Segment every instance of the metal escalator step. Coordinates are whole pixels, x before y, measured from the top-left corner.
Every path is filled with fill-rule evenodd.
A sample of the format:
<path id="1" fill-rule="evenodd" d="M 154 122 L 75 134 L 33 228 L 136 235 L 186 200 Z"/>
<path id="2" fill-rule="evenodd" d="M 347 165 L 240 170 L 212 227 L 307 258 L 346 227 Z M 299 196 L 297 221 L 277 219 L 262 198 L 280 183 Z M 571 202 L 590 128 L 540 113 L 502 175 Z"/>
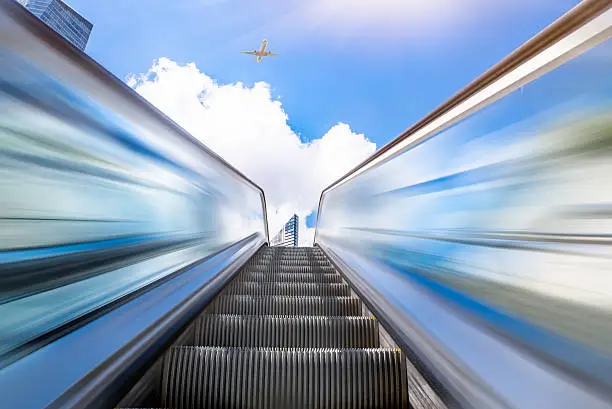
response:
<path id="1" fill-rule="evenodd" d="M 222 294 L 227 295 L 269 295 L 292 296 L 349 296 L 351 292 L 348 284 L 327 283 L 305 283 L 275 282 L 270 283 L 266 282 L 255 282 L 233 281 Z"/>
<path id="2" fill-rule="evenodd" d="M 257 252 L 256 257 L 261 257 L 280 258 L 284 257 L 287 258 L 317 258 L 321 259 L 325 257 L 324 253 L 320 252 L 306 252 L 284 251 L 262 251 L 258 253 Z"/>
<path id="3" fill-rule="evenodd" d="M 278 246 L 274 247 L 263 247 L 260 251 L 264 252 L 285 253 L 317 253 L 322 252 L 320 248 L 316 247 L 285 247 Z"/>
<path id="4" fill-rule="evenodd" d="M 208 313 L 250 315 L 296 315 L 339 316 L 357 316 L 362 314 L 362 304 L 360 299 L 356 297 L 300 297 L 278 296 L 230 296 L 222 295 L 215 298 L 208 310 Z"/>
<path id="5" fill-rule="evenodd" d="M 325 260 L 326 256 L 322 253 L 300 253 L 302 254 L 294 253 L 272 253 L 260 252 L 253 257 L 256 259 L 260 258 L 265 259 L 299 259 L 320 260 Z"/>
<path id="6" fill-rule="evenodd" d="M 272 251 L 266 250 L 262 250 L 256 254 L 256 257 L 297 257 L 322 258 L 326 255 L 321 251 L 280 251 L 276 250 Z"/>
<path id="7" fill-rule="evenodd" d="M 312 256 L 303 257 L 301 256 L 274 256 L 258 255 L 260 256 L 255 256 L 248 262 L 290 262 L 305 263 L 305 262 L 317 264 L 330 264 L 330 261 L 324 256 L 321 257 L 317 256 L 316 257 Z"/>
<path id="8" fill-rule="evenodd" d="M 332 264 L 327 261 L 298 260 L 253 260 L 246 265 L 252 265 L 257 266 L 268 265 L 291 266 L 299 267 L 306 266 L 316 267 L 323 268 L 333 268 Z"/>
<path id="9" fill-rule="evenodd" d="M 283 267 L 310 267 L 322 269 L 332 269 L 334 268 L 332 264 L 328 262 L 315 262 L 307 260 L 300 261 L 282 260 L 254 260 L 246 264 L 246 266 L 255 266 L 260 267 L 273 265 Z"/>
<path id="10" fill-rule="evenodd" d="M 178 409 L 207 408 L 350 408 L 408 408 L 408 400 L 405 356 L 395 349 L 267 349 L 200 347 L 174 347 L 169 350 L 164 359 L 162 375 L 162 405 Z"/>
<path id="11" fill-rule="evenodd" d="M 293 272 L 316 273 L 333 273 L 337 272 L 333 266 L 305 264 L 304 265 L 288 264 L 278 264 L 268 263 L 266 264 L 255 264 L 245 265 L 243 269 L 246 271 L 269 272 Z"/>
<path id="12" fill-rule="evenodd" d="M 361 316 L 353 317 L 289 316 L 257 316 L 204 314 L 195 324 L 195 345 L 204 346 L 233 347 L 315 348 L 379 348 L 378 322 L 372 317 Z"/>
<path id="13" fill-rule="evenodd" d="M 262 272 L 268 272 L 270 273 L 275 272 L 298 273 L 308 273 L 329 274 L 337 272 L 333 267 L 302 266 L 286 265 L 253 265 L 245 267 L 245 271 Z"/>
<path id="14" fill-rule="evenodd" d="M 288 259 L 309 260 L 322 261 L 327 259 L 323 254 L 271 254 L 261 253 L 254 256 L 255 259 L 265 259 L 269 260 L 278 259 Z"/>
<path id="15" fill-rule="evenodd" d="M 291 282 L 314 283 L 343 283 L 342 276 L 336 273 L 294 273 L 280 272 L 268 273 L 262 272 L 244 271 L 238 276 L 238 280 L 242 281 L 261 282 Z"/>
<path id="16" fill-rule="evenodd" d="M 326 256 L 322 253 L 302 253 L 280 252 L 262 252 L 255 255 L 258 257 L 267 257 L 278 258 L 282 257 L 293 258 L 323 258 Z"/>
<path id="17" fill-rule="evenodd" d="M 284 257 L 307 258 L 323 258 L 325 257 L 324 253 L 320 252 L 293 252 L 271 251 L 262 251 L 256 254 L 257 257 Z"/>
<path id="18" fill-rule="evenodd" d="M 278 249 L 262 249 L 255 255 L 259 256 L 278 257 L 283 256 L 288 257 L 286 256 L 305 257 L 320 257 L 326 255 L 321 251 L 285 251 Z"/>
<path id="19" fill-rule="evenodd" d="M 307 253 L 301 252 L 271 252 L 261 251 L 254 256 L 259 257 L 286 257 L 309 258 L 322 258 L 326 256 L 323 253 L 311 252 L 305 252 Z"/>
<path id="20" fill-rule="evenodd" d="M 292 263 L 303 264 L 305 263 L 319 265 L 317 264 L 322 264 L 327 265 L 331 264 L 329 260 L 325 258 L 321 257 L 312 258 L 298 257 L 264 257 L 260 258 L 255 258 L 250 261 L 256 263 L 274 263 L 278 262 L 283 263 Z"/>

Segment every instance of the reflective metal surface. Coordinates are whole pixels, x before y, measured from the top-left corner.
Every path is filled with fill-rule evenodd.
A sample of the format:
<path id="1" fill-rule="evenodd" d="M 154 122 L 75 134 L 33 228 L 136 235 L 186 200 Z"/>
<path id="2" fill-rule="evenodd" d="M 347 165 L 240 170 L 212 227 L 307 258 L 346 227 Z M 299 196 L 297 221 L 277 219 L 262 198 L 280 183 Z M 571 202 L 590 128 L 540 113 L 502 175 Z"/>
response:
<path id="1" fill-rule="evenodd" d="M 608 9 L 565 35 L 473 93 L 392 144 L 390 148 L 327 189 L 321 198 L 316 241 L 325 251 L 342 261 L 362 285 L 374 287 L 372 295 L 404 325 L 412 326 L 412 346 L 462 405 L 478 407 L 609 407 L 612 394 L 612 250 L 612 192 L 609 181 L 612 159 L 612 63 L 612 11 Z M 504 362 L 503 356 L 514 357 L 514 363 Z M 493 372 L 484 365 L 495 365 Z"/>
<path id="2" fill-rule="evenodd" d="M 267 241 L 265 202 L 261 189 L 143 100 L 123 83 L 65 41 L 12 0 L 1 0 L 0 5 L 0 362 L 13 352 L 55 330 L 135 291 L 150 285 L 176 271 L 254 234 Z"/>
<path id="3" fill-rule="evenodd" d="M 83 408 L 92 409 L 113 407 L 130 388 L 129 381 L 143 374 L 151 360 L 155 360 L 177 333 L 188 324 L 215 296 L 240 268 L 265 242 L 260 235 L 255 234 L 217 253 L 146 292 L 142 293 L 94 320 L 0 370 L 0 395 L 2 399 L 0 406 L 24 409 L 53 408 Z"/>

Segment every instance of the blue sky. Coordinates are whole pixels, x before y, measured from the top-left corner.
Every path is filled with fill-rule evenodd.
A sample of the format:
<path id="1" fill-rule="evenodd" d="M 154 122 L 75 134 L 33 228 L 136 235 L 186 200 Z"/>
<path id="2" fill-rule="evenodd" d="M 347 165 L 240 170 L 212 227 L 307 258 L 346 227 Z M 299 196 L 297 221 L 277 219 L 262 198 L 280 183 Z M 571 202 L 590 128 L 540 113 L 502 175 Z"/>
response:
<path id="1" fill-rule="evenodd" d="M 576 4 L 577 0 L 542 0 L 529 2 L 522 0 L 429 0 L 440 4 L 440 11 L 398 6 L 399 0 L 356 0 L 345 4 L 364 8 L 364 13 L 350 13 L 344 18 L 355 20 L 355 25 L 339 31 L 338 13 L 323 11 L 315 18 L 305 17 L 298 0 L 176 0 L 94 2 L 87 0 L 69 0 L 69 4 L 95 24 L 87 50 L 90 55 L 122 79 L 129 73 L 146 72 L 155 58 L 166 57 L 180 63 L 195 62 L 200 70 L 221 83 L 264 81 L 271 84 L 273 95 L 280 97 L 291 127 L 305 140 L 319 137 L 338 121 L 348 123 L 355 132 L 363 133 L 380 147 L 437 106 L 470 81 Z M 273 51 L 281 55 L 257 65 L 239 51 L 256 48 L 263 38 L 267 38 Z M 379 4 L 381 24 L 367 22 L 373 4 Z M 391 16 L 404 13 L 406 18 L 401 16 L 384 29 Z M 317 7 L 324 9 L 331 1 L 322 0 Z"/>

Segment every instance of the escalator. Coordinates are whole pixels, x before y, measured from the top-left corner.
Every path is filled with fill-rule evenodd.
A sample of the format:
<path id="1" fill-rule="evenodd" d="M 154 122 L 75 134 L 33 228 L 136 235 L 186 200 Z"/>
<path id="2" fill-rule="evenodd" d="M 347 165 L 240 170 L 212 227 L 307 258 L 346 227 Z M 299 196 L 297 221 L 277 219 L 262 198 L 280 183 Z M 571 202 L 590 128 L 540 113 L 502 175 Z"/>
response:
<path id="1" fill-rule="evenodd" d="M 384 336 L 384 331 L 319 248 L 262 247 L 259 251 L 166 352 L 141 381 L 118 405 L 124 408 L 148 407 L 181 409 L 198 408 L 408 408 L 407 362 L 404 354 Z"/>

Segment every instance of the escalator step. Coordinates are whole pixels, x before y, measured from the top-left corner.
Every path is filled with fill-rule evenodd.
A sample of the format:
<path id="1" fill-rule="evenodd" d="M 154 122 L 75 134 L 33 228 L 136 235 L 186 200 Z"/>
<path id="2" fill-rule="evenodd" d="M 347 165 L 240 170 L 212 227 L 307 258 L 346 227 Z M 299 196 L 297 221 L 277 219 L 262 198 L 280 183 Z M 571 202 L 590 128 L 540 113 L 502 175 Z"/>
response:
<path id="1" fill-rule="evenodd" d="M 264 252 L 266 251 L 258 253 L 255 257 L 258 258 L 266 258 L 273 259 L 284 258 L 307 259 L 311 259 L 324 260 L 326 256 L 322 253 L 320 253 L 288 252 Z"/>
<path id="2" fill-rule="evenodd" d="M 322 253 L 294 253 L 284 252 L 286 253 L 278 252 L 275 253 L 271 252 L 260 252 L 254 257 L 278 258 L 298 258 L 321 259 L 325 259 L 325 255 Z"/>
<path id="3" fill-rule="evenodd" d="M 295 253 L 287 252 L 261 252 L 256 255 L 258 257 L 264 257 L 277 258 L 282 257 L 305 258 L 313 258 L 322 259 L 326 256 L 322 253 L 317 253 L 313 252 L 307 253 L 293 252 Z"/>
<path id="4" fill-rule="evenodd" d="M 334 269 L 332 264 L 327 262 L 313 262 L 305 260 L 306 261 L 288 261 L 284 260 L 264 261 L 255 260 L 251 262 L 246 264 L 246 266 L 253 266 L 259 268 L 271 266 L 284 267 L 286 268 L 291 267 L 299 268 L 304 267 L 310 267 L 314 269 Z"/>
<path id="5" fill-rule="evenodd" d="M 197 347 L 172 347 L 164 358 L 162 378 L 162 406 L 178 409 L 205 408 L 356 408 L 408 408 L 408 399 L 405 357 L 400 351 L 390 349 L 267 349 Z"/>
<path id="6" fill-rule="evenodd" d="M 246 267 L 244 271 L 261 272 L 267 272 L 271 273 L 274 272 L 297 273 L 308 273 L 329 274 L 336 273 L 336 271 L 333 267 L 327 266 L 320 267 L 314 266 L 306 266 L 284 265 L 252 265 Z"/>
<path id="7" fill-rule="evenodd" d="M 271 260 L 284 259 L 303 260 L 326 261 L 325 255 L 321 254 L 302 254 L 276 253 L 278 254 L 270 253 L 260 253 L 255 256 L 255 259 L 262 259 Z"/>
<path id="8" fill-rule="evenodd" d="M 310 316 L 252 316 L 230 315 L 204 315 L 195 323 L 195 345 L 206 346 L 231 347 L 329 348 L 375 348 L 379 346 L 378 323 L 373 317 L 332 317 Z"/>
<path id="9" fill-rule="evenodd" d="M 209 313 L 249 315 L 296 315 L 339 316 L 357 316 L 362 314 L 362 304 L 360 299 L 355 297 L 299 297 L 277 296 L 227 296 L 224 295 L 216 297 L 209 308 Z"/>
<path id="10" fill-rule="evenodd" d="M 320 259 L 325 257 L 324 253 L 314 252 L 263 252 L 257 255 L 259 256 L 268 257 L 277 257 L 275 258 L 283 257 L 306 258 L 318 258 Z"/>
<path id="11" fill-rule="evenodd" d="M 304 258 L 313 258 L 322 259 L 326 256 L 321 252 L 272 252 L 262 251 L 258 253 L 257 252 L 256 257 L 261 257 L 278 258 L 283 257 Z"/>
<path id="12" fill-rule="evenodd" d="M 349 296 L 351 293 L 350 288 L 347 284 L 325 283 L 281 283 L 275 282 L 271 283 L 263 282 L 251 282 L 233 281 L 222 294 L 227 295 L 268 295 L 291 296 Z"/>
<path id="13" fill-rule="evenodd" d="M 272 273 L 245 271 L 238 276 L 238 280 L 242 281 L 261 282 L 290 282 L 313 283 L 343 283 L 342 277 L 338 274 L 302 273 L 288 273 L 282 272 Z"/>
<path id="14" fill-rule="evenodd" d="M 255 258 L 249 261 L 249 264 L 268 264 L 279 263 L 284 264 L 307 265 L 313 265 L 317 266 L 319 265 L 330 266 L 331 264 L 328 260 L 323 258 L 319 259 L 297 258 L 290 258 L 283 257 L 279 258 Z"/>
<path id="15" fill-rule="evenodd" d="M 287 254 L 283 255 L 279 254 L 276 255 L 272 254 L 257 254 L 252 260 L 266 260 L 270 261 L 275 260 L 309 260 L 317 262 L 329 262 L 324 255 L 299 255 L 295 254 L 293 255 Z"/>
<path id="16" fill-rule="evenodd" d="M 334 267 L 330 262 L 326 260 L 316 261 L 304 259 L 297 259 L 299 260 L 291 259 L 280 259 L 262 260 L 254 259 L 247 263 L 247 265 L 275 265 L 298 266 L 303 266 L 326 267 Z"/>
<path id="17" fill-rule="evenodd" d="M 276 254 L 278 255 L 270 254 L 257 254 L 249 261 L 268 261 L 268 262 L 280 260 L 287 261 L 309 261 L 317 263 L 329 263 L 329 260 L 323 255 L 284 255 Z"/>
<path id="18" fill-rule="evenodd" d="M 308 254 L 315 253 L 322 254 L 321 248 L 311 247 L 283 247 L 277 246 L 279 247 L 265 247 L 260 250 L 262 252 L 280 253 L 301 254 Z"/>

